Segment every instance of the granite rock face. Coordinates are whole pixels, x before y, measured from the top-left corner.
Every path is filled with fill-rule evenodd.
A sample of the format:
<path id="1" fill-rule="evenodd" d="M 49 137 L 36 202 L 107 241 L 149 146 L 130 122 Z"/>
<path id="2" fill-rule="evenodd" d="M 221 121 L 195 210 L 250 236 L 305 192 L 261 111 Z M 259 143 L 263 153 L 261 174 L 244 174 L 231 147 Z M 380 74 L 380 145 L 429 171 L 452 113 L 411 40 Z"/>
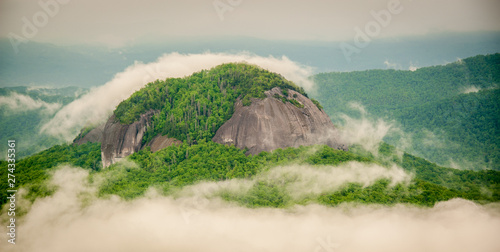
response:
<path id="1" fill-rule="evenodd" d="M 97 127 L 93 129 L 80 139 L 75 139 L 73 143 L 79 145 L 89 142 L 93 143 L 102 142 L 103 133 L 105 125 L 106 124 L 102 124 Z"/>
<path id="2" fill-rule="evenodd" d="M 151 119 L 155 112 L 154 111 L 150 111 L 141 115 L 139 120 L 131 124 L 121 124 L 114 115 L 110 117 L 104 127 L 101 145 L 101 155 L 104 168 L 120 160 L 120 159 L 139 151 L 142 147 L 142 139 Z"/>
<path id="3" fill-rule="evenodd" d="M 121 124 L 113 114 L 106 123 L 95 128 L 79 139 L 74 139 L 74 144 L 80 145 L 89 142 L 101 142 L 101 155 L 103 167 L 105 168 L 121 159 L 138 151 L 148 146 L 150 147 L 152 152 L 155 152 L 167 147 L 174 145 L 181 144 L 182 142 L 174 138 L 170 138 L 166 136 L 158 135 L 154 137 L 151 141 L 143 145 L 142 140 L 145 132 L 150 125 L 151 118 L 155 113 L 155 111 L 150 111 L 141 115 L 139 120 L 131 124 Z"/>
<path id="4" fill-rule="evenodd" d="M 182 141 L 178 140 L 175 138 L 169 138 L 168 136 L 156 135 L 151 141 L 142 147 L 144 148 L 148 146 L 149 146 L 152 152 L 155 152 L 167 147 L 174 145 L 178 145 L 182 144 Z"/>
<path id="5" fill-rule="evenodd" d="M 287 100 L 296 100 L 301 105 L 297 106 L 288 101 L 284 103 L 281 99 L 285 97 L 280 88 L 276 87 L 271 90 L 265 92 L 267 98 L 261 99 L 253 99 L 251 106 L 243 106 L 241 101 L 235 102 L 235 111 L 232 117 L 219 128 L 212 140 L 218 143 L 230 145 L 232 144 L 240 149 L 248 148 L 247 154 L 257 154 L 263 151 L 271 151 L 278 148 L 294 147 L 298 147 L 302 145 L 325 144 L 333 148 L 346 150 L 348 148 L 339 141 L 339 135 L 337 130 L 326 113 L 318 108 L 311 100 L 299 93 L 292 90 L 288 90 Z M 299 108 L 302 104 L 304 108 Z"/>

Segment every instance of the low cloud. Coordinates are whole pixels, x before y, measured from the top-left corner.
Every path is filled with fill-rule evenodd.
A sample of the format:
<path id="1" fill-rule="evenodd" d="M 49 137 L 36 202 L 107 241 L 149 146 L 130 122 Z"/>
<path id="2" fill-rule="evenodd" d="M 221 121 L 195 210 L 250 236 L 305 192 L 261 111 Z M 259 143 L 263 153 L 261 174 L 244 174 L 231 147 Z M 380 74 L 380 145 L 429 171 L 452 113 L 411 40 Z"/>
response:
<path id="1" fill-rule="evenodd" d="M 410 66 L 409 66 L 408 70 L 413 72 L 419 69 L 420 68 L 413 64 L 415 63 L 411 62 L 410 62 Z"/>
<path id="2" fill-rule="evenodd" d="M 433 209 L 401 205 L 392 207 L 342 204 L 338 207 L 328 207 L 316 205 L 296 206 L 289 209 L 249 209 L 225 202 L 217 198 L 206 198 L 193 202 L 194 206 L 202 204 L 189 217 L 191 221 L 186 222 L 184 203 L 189 197 L 166 197 L 151 193 L 144 197 L 129 201 L 124 201 L 116 197 L 105 199 L 89 198 L 93 191 L 92 186 L 88 184 L 88 172 L 81 169 L 65 167 L 54 173 L 53 182 L 60 188 L 54 195 L 36 200 L 29 212 L 18 220 L 16 245 L 8 244 L 4 238 L 0 242 L 0 251 L 49 251 L 53 252 L 82 251 L 243 251 L 387 251 L 500 251 L 498 236 L 500 232 L 500 204 L 492 204 L 483 206 L 461 199 L 438 203 Z M 0 229 L 5 233 L 5 224 Z"/>
<path id="3" fill-rule="evenodd" d="M 447 142 L 445 138 L 442 136 L 446 133 L 441 131 L 437 136 L 434 132 L 433 132 L 424 128 L 421 131 L 423 135 L 422 142 L 423 145 L 428 147 L 439 148 L 443 148 L 450 147 L 451 143 Z"/>
<path id="4" fill-rule="evenodd" d="M 348 183 L 357 183 L 363 186 L 369 186 L 378 180 L 383 178 L 391 180 L 391 185 L 402 183 L 409 183 L 412 177 L 401 168 L 395 165 L 389 167 L 385 167 L 375 164 L 371 164 L 356 162 L 348 162 L 337 166 L 326 165 L 316 166 L 295 164 L 270 168 L 268 171 L 260 173 L 251 179 L 234 179 L 217 182 L 202 182 L 185 188 L 179 192 L 175 192 L 174 196 L 181 196 L 214 198 L 224 192 L 228 192 L 237 195 L 244 195 L 258 182 L 266 182 L 283 188 L 285 192 L 295 201 L 299 201 L 309 196 L 316 197 L 323 193 L 327 193 L 335 191 L 343 187 Z"/>
<path id="5" fill-rule="evenodd" d="M 387 60 L 385 60 L 384 62 L 384 66 L 385 65 L 387 69 L 401 69 L 401 65 L 397 63 L 392 63 Z"/>
<path id="6" fill-rule="evenodd" d="M 236 62 L 245 62 L 256 65 L 273 72 L 277 72 L 307 90 L 313 89 L 313 82 L 307 78 L 313 73 L 311 68 L 299 65 L 284 56 L 280 58 L 256 56 L 248 53 L 232 54 L 218 53 L 188 54 L 170 53 L 162 56 L 155 62 L 146 64 L 137 62 L 120 73 L 116 74 L 114 78 L 102 86 L 93 89 L 87 94 L 67 105 L 56 114 L 54 118 L 42 127 L 42 131 L 51 135 L 63 138 L 67 141 L 72 140 L 84 125 L 104 123 L 119 103 L 144 86 L 149 82 L 159 79 L 164 79 L 172 77 L 183 77 L 204 69 L 209 69 L 223 63 Z"/>
<path id="7" fill-rule="evenodd" d="M 356 145 L 369 152 L 375 156 L 379 156 L 379 150 L 381 142 L 386 142 L 396 147 L 396 154 L 401 157 L 402 157 L 404 151 L 412 150 L 412 146 L 415 144 L 413 140 L 414 137 L 412 133 L 405 132 L 398 123 L 393 120 L 385 120 L 381 118 L 377 118 L 368 113 L 363 105 L 357 102 L 350 102 L 349 105 L 352 110 L 357 112 L 358 115 L 354 114 L 352 117 L 345 114 L 340 114 L 341 123 L 339 123 L 339 128 L 340 138 L 342 142 L 348 145 Z"/>
<path id="8" fill-rule="evenodd" d="M 476 93 L 480 91 L 482 89 L 479 87 L 474 86 L 471 86 L 463 88 L 463 91 L 461 93 L 465 94 L 472 93 Z"/>
<path id="9" fill-rule="evenodd" d="M 0 107 L 4 106 L 13 113 L 29 111 L 30 110 L 42 109 L 42 112 L 50 114 L 54 113 L 63 106 L 59 103 L 48 103 L 38 99 L 35 100 L 29 96 L 20 94 L 14 92 L 7 96 L 0 96 Z"/>
<path id="10" fill-rule="evenodd" d="M 393 124 L 380 119 L 375 120 L 368 117 L 368 114 L 363 106 L 357 103 L 350 103 L 351 108 L 360 112 L 361 116 L 357 118 L 350 117 L 344 114 L 340 116 L 343 120 L 342 128 L 340 131 L 340 137 L 342 142 L 349 145 L 358 144 L 364 149 L 376 155 L 380 144 L 385 136 L 392 132 L 399 131 Z"/>
<path id="11" fill-rule="evenodd" d="M 286 190 L 294 199 L 299 199 L 309 194 L 318 195 L 322 193 L 332 192 L 339 189 L 347 183 L 358 183 L 364 186 L 368 186 L 372 184 L 376 181 L 383 178 L 390 179 L 393 185 L 399 183 L 406 183 L 411 180 L 411 176 L 405 172 L 402 168 L 395 166 L 388 168 L 375 164 L 368 164 L 356 162 L 350 162 L 337 166 L 309 166 L 295 165 L 273 168 L 267 173 L 262 173 L 263 179 L 276 183 L 282 181 L 285 185 Z"/>

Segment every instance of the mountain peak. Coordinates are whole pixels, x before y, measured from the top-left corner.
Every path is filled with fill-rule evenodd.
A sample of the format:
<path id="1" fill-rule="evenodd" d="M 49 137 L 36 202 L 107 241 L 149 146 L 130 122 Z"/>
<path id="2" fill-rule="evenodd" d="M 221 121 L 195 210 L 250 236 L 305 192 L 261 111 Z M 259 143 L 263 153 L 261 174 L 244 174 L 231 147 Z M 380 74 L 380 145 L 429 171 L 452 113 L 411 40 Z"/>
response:
<path id="1" fill-rule="evenodd" d="M 183 78 L 170 78 L 163 81 L 158 80 L 149 84 L 118 105 L 113 115 L 104 128 L 102 143 L 104 167 L 110 164 L 115 160 L 136 152 L 160 136 L 170 140 L 161 142 L 172 143 L 181 141 L 191 145 L 202 140 L 234 145 L 240 148 L 249 148 L 248 154 L 256 154 L 262 151 L 269 151 L 279 148 L 322 143 L 338 148 L 346 148 L 337 139 L 336 129 L 317 101 L 309 99 L 303 89 L 280 75 L 246 63 L 229 63 L 217 66 L 209 70 L 203 70 Z M 232 138 L 234 142 L 223 140 Z M 324 136 L 333 136 L 332 140 Z M 321 138 L 325 141 L 316 141 Z"/>

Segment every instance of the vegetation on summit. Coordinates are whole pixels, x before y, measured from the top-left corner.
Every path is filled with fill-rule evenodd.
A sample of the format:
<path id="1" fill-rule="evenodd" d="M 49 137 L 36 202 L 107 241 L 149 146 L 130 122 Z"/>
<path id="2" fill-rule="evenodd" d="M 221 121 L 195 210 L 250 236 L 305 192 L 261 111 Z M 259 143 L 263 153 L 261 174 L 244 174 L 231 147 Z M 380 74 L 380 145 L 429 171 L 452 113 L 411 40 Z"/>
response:
<path id="1" fill-rule="evenodd" d="M 149 84 L 144 88 L 135 93 L 128 99 L 119 104 L 114 113 L 120 122 L 124 124 L 129 124 L 139 119 L 140 115 L 150 110 L 159 111 L 152 119 L 153 126 L 146 133 L 143 141 L 148 142 L 158 134 L 166 135 L 190 143 L 194 143 L 202 139 L 209 140 L 214 136 L 217 129 L 226 121 L 230 119 L 234 111 L 234 103 L 239 97 L 245 106 L 251 105 L 251 98 L 266 98 L 264 92 L 278 86 L 283 90 L 291 89 L 307 96 L 303 89 L 279 75 L 249 64 L 237 63 L 221 64 L 209 70 L 204 70 L 183 78 L 170 78 L 163 81 L 158 80 Z"/>

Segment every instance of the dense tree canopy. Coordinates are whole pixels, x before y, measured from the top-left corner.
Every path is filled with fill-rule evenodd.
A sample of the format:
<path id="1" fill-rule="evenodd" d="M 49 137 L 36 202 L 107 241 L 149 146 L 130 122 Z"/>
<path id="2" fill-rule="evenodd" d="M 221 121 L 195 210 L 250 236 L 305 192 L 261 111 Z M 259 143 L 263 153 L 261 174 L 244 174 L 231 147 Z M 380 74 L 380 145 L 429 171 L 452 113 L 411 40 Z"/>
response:
<path id="1" fill-rule="evenodd" d="M 500 53 L 491 55 L 481 55 L 465 59 L 446 65 L 421 68 L 415 71 L 389 70 L 371 70 L 356 72 L 337 72 L 317 74 L 313 77 L 318 86 L 317 97 L 331 118 L 338 123 L 342 120 L 341 113 L 354 117 L 359 116 L 359 112 L 350 107 L 350 102 L 360 103 L 372 116 L 396 121 L 401 128 L 412 137 L 412 145 L 408 147 L 407 151 L 441 164 L 451 165 L 451 159 L 467 168 L 480 169 L 485 168 L 500 169 L 500 93 L 499 89 L 500 77 Z M 397 138 L 388 136 L 385 140 L 393 144 L 397 143 Z"/>
<path id="2" fill-rule="evenodd" d="M 10 87 L 0 88 L 0 100 L 4 99 L 0 104 L 0 142 L 4 143 L 10 140 L 17 140 L 17 145 L 18 157 L 25 157 L 33 154 L 57 144 L 62 143 L 61 139 L 40 132 L 41 126 L 51 119 L 56 110 L 78 98 L 88 90 L 76 87 L 56 88 L 36 88 L 21 86 L 19 87 Z M 7 145 L 0 145 L 0 153 L 6 153 Z M 0 159 L 4 160 L 5 156 L 0 154 Z M 49 110 L 47 106 L 51 107 Z"/>
<path id="3" fill-rule="evenodd" d="M 240 98 L 244 105 L 250 105 L 252 98 L 265 98 L 264 92 L 278 86 L 284 90 L 291 89 L 306 95 L 303 89 L 279 75 L 249 64 L 237 63 L 221 64 L 210 70 L 203 70 L 184 78 L 170 78 L 163 81 L 157 80 L 134 94 L 128 99 L 120 103 L 114 113 L 121 123 L 128 124 L 138 120 L 141 114 L 149 110 L 159 111 L 153 118 L 153 126 L 146 133 L 144 141 L 148 141 L 158 134 L 166 135 L 190 143 L 204 139 L 211 139 L 219 127 L 232 116 L 236 99 Z"/>
<path id="4" fill-rule="evenodd" d="M 237 178 L 245 178 L 250 179 L 277 166 L 284 166 L 294 164 L 312 165 L 320 169 L 325 165 L 336 166 L 346 162 L 375 163 L 388 166 L 388 157 L 397 155 L 393 147 L 383 143 L 380 148 L 381 155 L 377 158 L 370 154 L 357 153 L 356 148 L 351 151 L 336 150 L 326 146 L 314 146 L 294 148 L 278 149 L 271 153 L 263 152 L 254 156 L 245 156 L 245 150 L 208 141 L 201 140 L 198 144 L 193 145 L 183 144 L 166 148 L 154 153 L 147 148 L 128 157 L 137 165 L 119 162 L 104 170 L 100 168 L 100 145 L 88 143 L 80 146 L 68 145 L 58 145 L 31 157 L 20 160 L 17 166 L 16 175 L 20 178 L 17 185 L 28 189 L 28 198 L 32 200 L 50 195 L 55 191 L 47 183 L 51 169 L 60 164 L 69 164 L 89 169 L 92 177 L 102 175 L 105 179 L 100 183 L 99 196 L 117 195 L 125 199 L 131 199 L 142 196 L 148 188 L 153 187 L 168 195 L 185 186 L 201 181 L 220 181 Z M 473 200 L 479 203 L 486 203 L 500 200 L 500 171 L 464 171 L 441 167 L 423 159 L 405 153 L 402 159 L 394 158 L 390 163 L 394 162 L 415 176 L 409 184 L 390 185 L 390 180 L 382 179 L 367 187 L 354 183 L 348 183 L 337 190 L 319 195 L 314 195 L 295 201 L 286 190 L 285 185 L 267 180 L 258 180 L 247 193 L 238 194 L 229 191 L 220 193 L 220 198 L 250 207 L 285 207 L 295 204 L 305 204 L 313 202 L 329 205 L 335 205 L 345 202 L 388 204 L 405 203 L 432 207 L 436 202 L 458 197 Z M 0 182 L 0 192 L 5 196 L 7 186 L 6 182 Z M 0 176 L 6 177 L 6 170 L 0 170 Z M 6 166 L 5 161 L 0 161 L 0 165 Z M 2 205 L 7 197 L 2 197 Z"/>

